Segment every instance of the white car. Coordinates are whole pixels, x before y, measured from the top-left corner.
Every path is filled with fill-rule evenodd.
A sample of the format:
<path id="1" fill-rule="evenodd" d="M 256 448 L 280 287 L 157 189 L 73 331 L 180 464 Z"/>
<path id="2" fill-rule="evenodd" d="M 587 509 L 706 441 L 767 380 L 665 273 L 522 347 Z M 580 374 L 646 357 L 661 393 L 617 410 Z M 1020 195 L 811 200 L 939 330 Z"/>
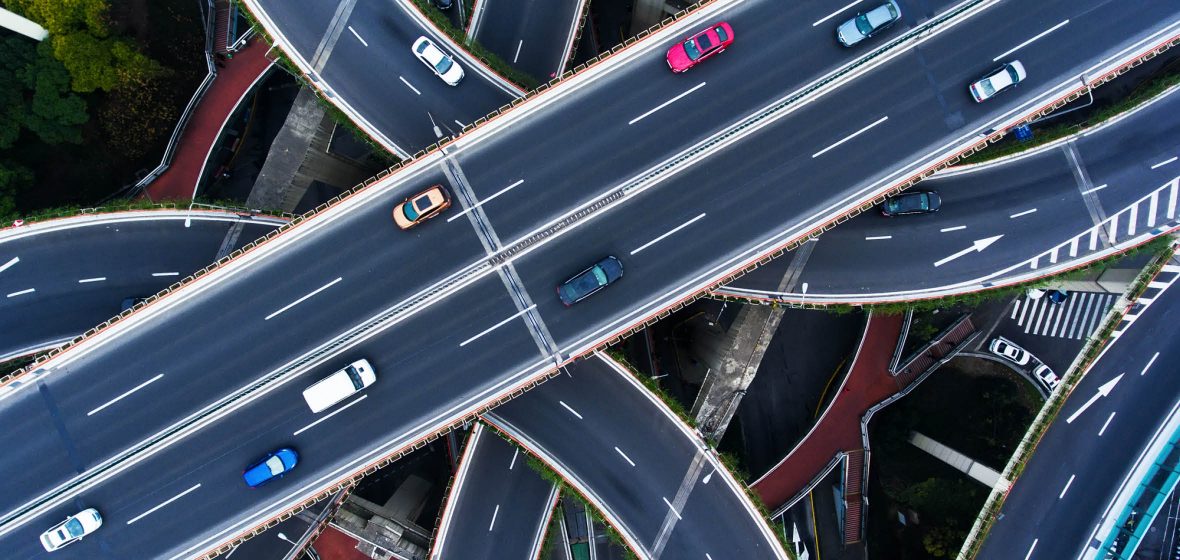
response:
<path id="1" fill-rule="evenodd" d="M 102 524 L 102 517 L 95 508 L 89 508 L 67 518 L 62 522 L 41 534 L 40 539 L 42 545 L 47 552 L 52 552 L 71 544 L 96 531 Z"/>
<path id="2" fill-rule="evenodd" d="M 417 39 L 412 46 L 412 50 L 415 56 L 445 82 L 452 86 L 458 85 L 464 76 L 464 71 L 454 60 L 451 56 L 445 53 L 440 49 L 429 39 L 423 36 Z"/>
<path id="3" fill-rule="evenodd" d="M 1026 72 L 1023 66 L 1017 59 L 1001 66 L 990 72 L 984 77 L 969 86 L 969 91 L 976 102 L 982 102 L 992 97 L 1001 91 L 1018 83 L 1026 78 Z"/>
<path id="4" fill-rule="evenodd" d="M 1012 342 L 1002 337 L 998 337 L 990 343 L 989 349 L 992 353 L 1012 361 L 1021 366 L 1027 365 L 1031 359 L 1030 353 L 1016 345 Z"/>
<path id="5" fill-rule="evenodd" d="M 318 414 L 373 384 L 376 378 L 374 369 L 366 359 L 360 359 L 318 381 L 304 390 L 303 395 L 311 411 Z"/>
<path id="6" fill-rule="evenodd" d="M 1042 363 L 1035 367 L 1032 374 L 1039 380 L 1051 391 L 1055 389 L 1060 382 L 1059 377 L 1046 365 Z"/>

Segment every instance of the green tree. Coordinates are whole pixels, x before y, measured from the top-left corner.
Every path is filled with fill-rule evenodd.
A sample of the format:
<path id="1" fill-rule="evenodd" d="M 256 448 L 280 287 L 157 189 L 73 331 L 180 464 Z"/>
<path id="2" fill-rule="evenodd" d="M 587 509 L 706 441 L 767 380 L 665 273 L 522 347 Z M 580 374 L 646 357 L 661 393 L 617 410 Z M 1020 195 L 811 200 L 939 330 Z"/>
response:
<path id="1" fill-rule="evenodd" d="M 16 216 L 15 196 L 21 191 L 32 185 L 33 173 L 25 167 L 0 160 L 0 219 L 6 222 Z"/>
<path id="2" fill-rule="evenodd" d="M 923 546 L 927 553 L 937 558 L 943 558 L 955 555 L 961 547 L 966 537 L 966 534 L 954 528 L 945 526 L 938 526 L 932 528 L 925 533 L 922 538 Z"/>
<path id="3" fill-rule="evenodd" d="M 80 125 L 88 121 L 86 101 L 69 91 L 70 77 L 62 64 L 53 57 L 50 46 L 43 44 L 39 45 L 20 36 L 8 36 L 0 44 L 0 116 L 0 148 L 9 147 L 16 142 L 22 128 L 34 133 L 46 143 L 53 144 L 64 142 L 79 143 L 81 139 Z"/>

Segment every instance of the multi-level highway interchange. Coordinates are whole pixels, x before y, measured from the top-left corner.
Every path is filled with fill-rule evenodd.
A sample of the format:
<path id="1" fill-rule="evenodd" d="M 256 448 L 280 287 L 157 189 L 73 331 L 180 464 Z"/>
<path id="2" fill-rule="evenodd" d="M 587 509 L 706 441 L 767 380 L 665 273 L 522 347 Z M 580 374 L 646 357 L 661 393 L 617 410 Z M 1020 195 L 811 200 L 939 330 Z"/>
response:
<path id="1" fill-rule="evenodd" d="M 832 41 L 834 5 L 714 0 L 473 128 L 476 119 L 520 94 L 455 49 L 468 77 L 457 89 L 422 78 L 406 89 L 397 75 L 421 69 L 406 50 L 427 20 L 408 2 L 297 3 L 255 0 L 246 5 L 312 83 L 393 152 L 410 153 L 436 139 L 430 128 L 405 128 L 401 108 L 422 104 L 455 135 L 391 173 L 262 242 L 16 377 L 0 392 L 4 482 L 0 500 L 0 547 L 6 558 L 44 555 L 37 538 L 45 528 L 86 507 L 99 507 L 105 519 L 101 532 L 56 554 L 81 558 L 197 557 L 212 553 L 433 436 L 487 411 L 488 422 L 517 439 L 549 449 L 547 459 L 600 507 L 640 557 L 782 558 L 787 555 L 733 478 L 697 437 L 641 391 L 614 389 L 611 362 L 585 355 L 853 212 L 984 140 L 1180 37 L 1180 4 L 1160 1 L 902 2 L 903 22 L 859 48 L 846 51 Z M 1087 250 L 1068 247 L 1096 224 L 1075 182 L 1055 191 L 1016 188 L 979 209 L 1005 218 L 1034 207 L 1061 217 L 993 233 L 971 223 L 962 237 L 941 237 L 928 255 L 897 248 L 899 261 L 875 261 L 850 242 L 840 265 L 819 266 L 812 284 L 833 301 L 866 301 L 976 290 L 984 283 L 1014 283 L 1115 251 L 1175 227 L 1176 175 L 1153 165 L 1180 153 L 1173 119 L 1142 123 L 1148 141 L 1093 147 L 1090 176 L 1110 214 L 1143 224 Z M 1005 544 L 986 542 L 984 557 L 1058 558 L 1081 554 L 1106 502 L 1073 507 L 1070 522 L 1049 511 L 1033 528 L 1058 524 L 1038 545 L 1007 518 L 995 527 Z M 651 467 L 626 472 L 607 446 L 589 471 L 561 463 L 570 413 L 606 443 L 664 414 L 665 441 L 634 440 L 626 461 Z M 307 385 L 361 356 L 375 364 L 379 381 L 330 415 L 311 415 L 300 394 Z M 738 39 L 725 54 L 682 75 L 668 73 L 663 54 L 677 40 L 721 19 L 732 24 Z M 555 284 L 608 253 L 624 259 L 627 276 L 603 292 L 567 310 L 552 294 Z M 448 214 L 407 233 L 394 228 L 388 212 L 407 196 L 438 182 L 447 185 L 456 200 Z M 8 295 L 45 281 L 27 270 L 34 250 L 48 251 L 31 232 L 5 231 L 0 283 Z M 239 469 L 268 449 L 298 447 L 302 462 L 281 482 L 253 492 L 243 488 Z M 1029 77 L 1018 87 L 982 105 L 971 99 L 965 87 L 1002 60 L 1021 59 Z M 36 335 L 6 319 L 2 352 L 7 357 L 60 342 L 85 326 L 52 324 Z M 75 305 L 62 299 L 6 301 L 5 317 L 16 317 Z M 973 241 L 1001 234 L 986 258 L 933 265 Z M 1154 332 L 1164 346 L 1140 350 L 1126 340 L 1111 348 L 1135 365 L 1176 341 L 1165 327 Z M 821 237 L 815 252 L 826 251 L 829 236 L 900 236 L 909 225 L 864 234 L 844 225 Z M 1138 390 L 1162 399 L 1157 417 L 1169 410 L 1176 393 L 1142 382 Z M 533 398 L 504 401 L 558 372 Z M 761 289 L 752 276 L 732 283 L 730 290 Z M 1141 418 L 1135 433 L 1153 431 L 1155 417 Z M 1131 457 L 1127 461 L 1095 476 L 1120 477 Z M 1149 312 L 1169 312 L 1175 291 Z M 1159 373 L 1175 372 L 1174 361 L 1163 355 Z M 1011 508 L 1023 498 L 1027 485 L 1017 485 Z M 160 265 L 189 272 L 201 263 Z M 797 301 L 808 294 L 767 294 Z M 1051 35 L 1029 41 L 1064 21 Z"/>

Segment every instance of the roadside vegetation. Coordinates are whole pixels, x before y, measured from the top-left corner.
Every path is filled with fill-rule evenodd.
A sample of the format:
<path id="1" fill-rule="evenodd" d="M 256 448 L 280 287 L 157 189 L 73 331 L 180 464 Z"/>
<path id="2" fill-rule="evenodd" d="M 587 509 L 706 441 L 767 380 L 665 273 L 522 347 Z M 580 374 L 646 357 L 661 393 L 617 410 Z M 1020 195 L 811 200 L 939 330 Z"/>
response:
<path id="1" fill-rule="evenodd" d="M 4 7 L 43 25 L 50 33 L 42 43 L 8 31 L 0 32 L 0 167 L 0 222 L 44 208 L 66 204 L 91 205 L 137 180 L 158 164 L 181 112 L 205 74 L 203 30 L 197 6 L 185 0 L 127 0 L 113 4 L 105 0 L 0 0 Z"/>

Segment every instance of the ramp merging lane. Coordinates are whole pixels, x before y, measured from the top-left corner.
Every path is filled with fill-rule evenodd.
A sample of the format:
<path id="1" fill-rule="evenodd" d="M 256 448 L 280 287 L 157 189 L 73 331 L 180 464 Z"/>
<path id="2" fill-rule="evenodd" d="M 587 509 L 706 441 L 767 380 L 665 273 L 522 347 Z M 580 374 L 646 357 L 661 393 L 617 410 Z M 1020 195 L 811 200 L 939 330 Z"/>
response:
<path id="1" fill-rule="evenodd" d="M 543 82 L 559 76 L 565 71 L 568 58 L 572 55 L 573 44 L 587 0 L 479 0 L 467 31 L 469 37 L 498 55 L 503 60 Z"/>
<path id="2" fill-rule="evenodd" d="M 594 72 L 538 97 L 531 109 L 508 115 L 320 214 L 49 362 L 0 400 L 6 491 L 0 494 L 0 547 L 31 556 L 39 532 L 83 503 L 100 505 L 110 526 L 72 549 L 78 555 L 99 547 L 119 555 L 194 556 L 223 543 L 523 386 L 554 367 L 721 279 L 725 275 L 873 193 L 1001 118 L 1034 105 L 1084 70 L 1106 64 L 1171 35 L 1180 7 L 1157 2 L 1120 3 L 1061 1 L 1025 5 L 999 3 L 788 115 L 729 141 L 725 148 L 614 198 L 610 193 L 662 162 L 850 56 L 830 45 L 830 31 L 803 26 L 819 3 L 780 5 L 746 1 L 725 12 L 707 10 L 681 23 L 685 27 L 725 17 L 750 44 L 685 76 L 671 76 L 663 65 L 662 39 L 684 31 L 675 27 L 621 55 L 627 64 Z M 984 106 L 970 101 L 964 86 L 992 64 L 991 57 L 1042 31 L 1042 19 L 1071 18 L 1073 31 L 1020 53 L 1031 73 L 1027 85 Z M 323 416 L 312 416 L 298 393 L 314 380 L 361 356 L 373 361 L 379 381 L 355 399 Z M 407 195 L 442 182 L 480 211 L 451 214 L 404 235 L 390 224 L 389 210 Z M 556 283 L 607 253 L 622 257 L 628 273 L 619 284 L 570 310 L 550 295 Z M 283 444 L 298 446 L 304 460 L 282 483 L 248 493 L 237 478 L 246 463 Z M 711 85 L 632 124 L 627 121 L 702 81 Z M 151 379 L 157 380 L 91 416 L 90 412 Z M 557 356 L 538 349 L 539 332 L 547 332 Z M 611 201 L 595 211 L 573 211 L 605 197 Z M 841 140 L 867 124 L 882 124 L 851 140 Z M 645 546 L 657 546 L 648 532 L 636 531 Z M 380 98 L 380 90 L 368 87 L 368 100 Z"/>

